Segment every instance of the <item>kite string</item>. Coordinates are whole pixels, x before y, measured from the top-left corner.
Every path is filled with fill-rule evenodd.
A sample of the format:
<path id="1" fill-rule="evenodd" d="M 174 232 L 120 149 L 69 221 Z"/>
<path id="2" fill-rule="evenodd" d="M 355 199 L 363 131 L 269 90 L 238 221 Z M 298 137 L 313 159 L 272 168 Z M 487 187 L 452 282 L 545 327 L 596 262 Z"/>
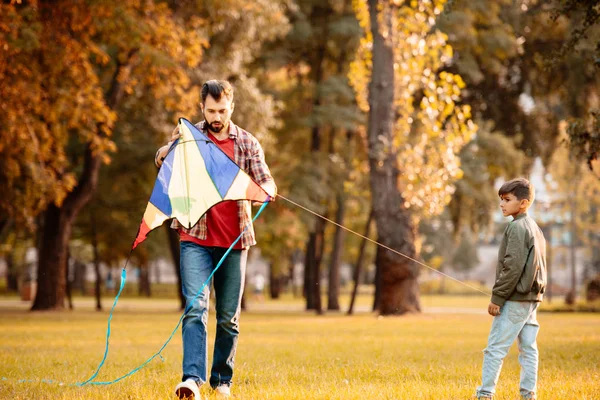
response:
<path id="1" fill-rule="evenodd" d="M 186 309 L 180 318 L 176 326 L 165 343 L 161 347 L 158 351 L 143 363 L 126 374 L 111 381 L 97 382 L 90 382 L 96 376 L 106 357 L 108 350 L 108 336 L 107 338 L 105 356 L 93 377 L 82 383 L 76 386 L 82 386 L 87 384 L 92 385 L 110 385 L 128 377 L 139 371 L 155 358 L 158 356 L 162 358 L 161 353 L 171 340 L 179 328 L 184 318 L 192 309 L 192 307 L 186 307 Z M 245 232 L 249 229 L 252 224 L 262 212 L 269 202 L 264 202 L 252 220 L 244 229 L 236 239 L 230 246 L 217 264 L 213 270 L 189 304 L 194 304 L 197 299 L 202 293 L 207 285 L 211 280 L 216 271 L 217 271 L 234 247 L 242 237 Z M 110 317 L 109 319 L 109 328 L 110 326 Z M 110 327 L 109 329 L 108 335 L 110 332 Z"/>
<path id="2" fill-rule="evenodd" d="M 126 279 L 126 268 L 130 260 L 133 249 L 131 249 L 126 261 L 125 265 L 122 270 L 121 275 L 120 287 L 115 297 L 108 319 L 106 338 L 105 345 L 105 350 L 104 355 L 95 372 L 90 378 L 85 381 L 80 383 L 76 383 L 76 386 L 83 386 L 87 384 L 94 379 L 95 379 L 105 362 L 108 355 L 109 345 L 109 340 L 111 332 L 111 322 L 116 305 L 125 285 Z"/>
<path id="3" fill-rule="evenodd" d="M 443 272 L 400 252 L 381 243 L 371 239 L 338 223 L 320 214 L 305 207 L 298 203 L 279 194 L 277 196 L 302 209 L 316 216 L 341 228 L 370 242 L 376 245 L 386 249 L 405 258 L 431 270 L 441 275 L 457 282 L 467 287 L 485 295 L 492 295 L 469 284 Z"/>

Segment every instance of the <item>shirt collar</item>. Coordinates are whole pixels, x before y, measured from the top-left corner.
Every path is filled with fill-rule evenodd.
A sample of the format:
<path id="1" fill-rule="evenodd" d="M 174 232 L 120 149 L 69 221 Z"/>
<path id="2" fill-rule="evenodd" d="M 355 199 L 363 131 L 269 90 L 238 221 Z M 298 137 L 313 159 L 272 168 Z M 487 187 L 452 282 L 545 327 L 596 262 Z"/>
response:
<path id="1" fill-rule="evenodd" d="M 520 214 L 515 217 L 514 216 L 514 220 L 517 220 L 523 218 L 527 216 L 527 212 Z"/>

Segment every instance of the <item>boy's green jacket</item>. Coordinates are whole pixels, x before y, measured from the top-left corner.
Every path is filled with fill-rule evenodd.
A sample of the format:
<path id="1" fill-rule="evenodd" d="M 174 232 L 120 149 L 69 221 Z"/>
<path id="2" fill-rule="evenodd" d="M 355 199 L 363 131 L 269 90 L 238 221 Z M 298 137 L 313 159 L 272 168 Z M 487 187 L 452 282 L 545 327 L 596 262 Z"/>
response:
<path id="1" fill-rule="evenodd" d="M 505 230 L 499 250 L 496 272 L 496 280 L 493 288 L 491 302 L 502 307 L 507 300 L 514 301 L 542 301 L 547 281 L 546 260 L 546 243 L 542 232 L 534 220 L 525 213 L 516 217 L 509 224 Z"/>

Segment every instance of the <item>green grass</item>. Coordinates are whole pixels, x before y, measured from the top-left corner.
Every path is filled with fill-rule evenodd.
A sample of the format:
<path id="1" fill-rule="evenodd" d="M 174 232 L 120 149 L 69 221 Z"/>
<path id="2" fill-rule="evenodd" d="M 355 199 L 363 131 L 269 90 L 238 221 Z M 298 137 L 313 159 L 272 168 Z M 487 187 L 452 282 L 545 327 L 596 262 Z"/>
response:
<path id="1" fill-rule="evenodd" d="M 439 311 L 412 316 L 379 318 L 366 312 L 350 317 L 339 314 L 316 316 L 297 311 L 281 312 L 271 307 L 271 302 L 252 304 L 254 311 L 242 315 L 242 332 L 236 360 L 234 399 L 471 399 L 479 382 L 482 357 L 491 321 L 487 315 L 464 312 L 460 314 Z M 163 352 L 164 362 L 157 358 L 138 373 L 114 385 L 75 387 L 68 384 L 84 380 L 92 374 L 103 354 L 107 312 L 98 313 L 91 311 L 91 304 L 78 305 L 75 312 L 49 313 L 30 313 L 17 301 L 5 301 L 0 309 L 0 399 L 171 399 L 173 389 L 180 379 L 181 339 L 179 331 Z M 539 391 L 539 399 L 600 399 L 600 314 L 541 313 Z M 179 319 L 175 301 L 123 299 L 113 318 L 110 354 L 98 380 L 111 380 L 128 372 L 139 365 L 160 348 Z M 514 345 L 505 361 L 498 389 L 498 399 L 518 399 L 518 373 L 517 349 Z M 474 308 L 487 305 L 487 299 L 480 297 L 459 298 L 423 297 L 423 307 Z M 216 398 L 206 386 L 201 390 L 208 399 Z M 43 378 L 67 384 L 42 383 Z M 214 334 L 214 312 L 209 331 Z M 30 380 L 20 384 L 19 379 Z"/>

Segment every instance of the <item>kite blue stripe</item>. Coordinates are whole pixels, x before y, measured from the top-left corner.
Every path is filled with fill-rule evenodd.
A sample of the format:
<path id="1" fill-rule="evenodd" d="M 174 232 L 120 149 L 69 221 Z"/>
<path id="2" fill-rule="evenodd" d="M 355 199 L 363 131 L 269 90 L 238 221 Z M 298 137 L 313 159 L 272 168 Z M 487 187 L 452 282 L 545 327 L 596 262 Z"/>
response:
<path id="1" fill-rule="evenodd" d="M 173 165 L 175 158 L 175 151 L 169 151 L 158 174 L 149 202 L 166 215 L 171 217 L 172 209 L 171 200 L 168 193 L 168 190 L 173 170 Z M 173 146 L 177 144 L 176 140 Z"/>
<path id="2" fill-rule="evenodd" d="M 184 123 L 189 129 L 194 137 L 207 171 L 222 198 L 225 197 L 240 170 L 239 166 L 211 141 L 206 136 L 187 120 L 182 119 Z"/>

